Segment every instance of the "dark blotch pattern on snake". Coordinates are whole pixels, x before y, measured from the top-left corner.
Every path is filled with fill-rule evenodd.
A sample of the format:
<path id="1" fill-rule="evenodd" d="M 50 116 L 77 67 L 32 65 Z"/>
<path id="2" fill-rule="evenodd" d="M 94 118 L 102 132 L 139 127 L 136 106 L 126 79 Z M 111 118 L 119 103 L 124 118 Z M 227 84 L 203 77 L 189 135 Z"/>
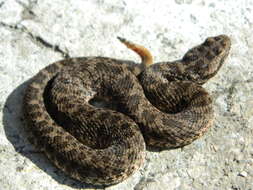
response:
<path id="1" fill-rule="evenodd" d="M 182 147 L 190 143 L 204 134 L 213 123 L 213 111 L 211 97 L 201 85 L 215 75 L 222 65 L 224 60 L 227 56 L 231 45 L 230 40 L 226 35 L 207 38 L 204 43 L 189 50 L 182 59 L 172 62 L 164 62 L 153 64 L 152 54 L 145 48 L 121 38 L 119 40 L 142 57 L 142 64 L 136 64 L 130 61 L 101 57 L 91 57 L 71 58 L 56 62 L 41 70 L 31 81 L 26 90 L 24 100 L 24 109 L 25 119 L 31 142 L 44 152 L 49 159 L 59 168 L 72 177 L 83 182 L 100 185 L 109 185 L 119 183 L 131 175 L 141 166 L 144 160 L 146 146 L 163 149 Z M 101 100 L 109 104 L 105 107 L 97 104 Z"/>

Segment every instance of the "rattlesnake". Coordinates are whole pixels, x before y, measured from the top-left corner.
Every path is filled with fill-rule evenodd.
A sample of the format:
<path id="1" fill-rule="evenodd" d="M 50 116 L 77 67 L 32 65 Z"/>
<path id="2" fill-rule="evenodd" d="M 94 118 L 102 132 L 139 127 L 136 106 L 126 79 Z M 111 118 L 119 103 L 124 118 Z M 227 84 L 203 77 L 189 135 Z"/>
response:
<path id="1" fill-rule="evenodd" d="M 146 146 L 157 148 L 166 149 L 181 147 L 190 143 L 194 140 L 203 135 L 212 124 L 213 120 L 213 114 L 212 101 L 209 95 L 201 85 L 217 73 L 228 54 L 231 44 L 229 37 L 224 35 L 207 38 L 203 43 L 189 50 L 182 59 L 172 62 L 164 62 L 153 64 L 152 56 L 146 48 L 123 39 L 119 38 L 126 46 L 139 54 L 142 59 L 142 64 L 135 64 L 134 62 L 103 57 L 91 57 L 69 58 L 54 63 L 41 70 L 37 75 L 32 78 L 26 90 L 24 98 L 24 112 L 27 129 L 30 135 L 31 142 L 44 152 L 49 159 L 59 168 L 72 177 L 83 182 L 100 185 L 109 185 L 119 183 L 128 177 L 141 166 L 144 160 Z M 102 106 L 98 104 L 101 100 L 108 106 Z"/>

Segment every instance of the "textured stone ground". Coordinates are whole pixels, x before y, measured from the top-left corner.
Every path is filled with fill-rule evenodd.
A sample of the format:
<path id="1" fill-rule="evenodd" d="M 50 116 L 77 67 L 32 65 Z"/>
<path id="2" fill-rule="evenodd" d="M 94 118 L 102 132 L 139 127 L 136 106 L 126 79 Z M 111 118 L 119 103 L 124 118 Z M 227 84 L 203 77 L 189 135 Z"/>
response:
<path id="1" fill-rule="evenodd" d="M 166 61 L 180 58 L 189 48 L 203 41 L 206 37 L 223 33 L 229 35 L 232 40 L 232 48 L 229 58 L 217 76 L 208 82 L 205 86 L 213 96 L 215 113 L 215 123 L 213 127 L 204 137 L 181 149 L 159 152 L 147 152 L 147 158 L 144 167 L 123 183 L 104 189 L 111 190 L 197 190 L 201 189 L 210 190 L 218 189 L 227 190 L 253 190 L 253 184 L 253 57 L 253 22 L 252 18 L 253 6 L 253 1 L 247 0 L 225 0 L 215 1 L 193 0 L 160 1 L 150 0 L 114 0 L 110 1 L 98 0 L 72 0 L 68 1 L 56 0 L 0 0 L 0 117 L 2 121 L 0 125 L 0 189 L 9 190 L 67 190 L 79 188 L 95 189 L 95 187 L 82 184 L 69 178 L 57 169 L 27 141 L 23 129 L 21 113 L 21 102 L 27 80 L 45 66 L 66 56 L 84 56 L 99 55 L 140 61 L 134 53 L 127 50 L 121 43 L 117 41 L 116 36 L 121 36 L 144 45 L 152 51 L 156 61 Z"/>

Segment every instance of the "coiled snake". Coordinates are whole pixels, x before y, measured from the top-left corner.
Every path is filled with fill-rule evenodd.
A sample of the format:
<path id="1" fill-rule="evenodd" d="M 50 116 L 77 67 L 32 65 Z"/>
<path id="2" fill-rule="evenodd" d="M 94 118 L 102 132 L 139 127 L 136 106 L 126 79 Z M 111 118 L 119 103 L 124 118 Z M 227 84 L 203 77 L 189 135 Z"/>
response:
<path id="1" fill-rule="evenodd" d="M 212 124 L 213 118 L 212 100 L 207 92 L 201 85 L 215 75 L 222 65 L 228 54 L 231 44 L 230 40 L 225 34 L 214 37 L 209 37 L 201 44 L 189 50 L 182 59 L 172 62 L 164 62 L 153 64 L 152 56 L 146 48 L 123 39 L 119 38 L 126 46 L 139 54 L 142 59 L 141 65 L 130 61 L 101 57 L 92 57 L 70 58 L 56 62 L 43 69 L 35 76 L 31 80 L 26 90 L 24 98 L 24 109 L 25 119 L 31 142 L 44 152 L 49 159 L 59 168 L 72 177 L 83 182 L 100 185 L 109 185 L 119 183 L 128 177 L 141 166 L 144 160 L 146 146 L 165 149 L 181 147 L 190 143 L 194 140 L 203 135 Z M 102 106 L 98 103 L 102 101 L 108 105 Z"/>

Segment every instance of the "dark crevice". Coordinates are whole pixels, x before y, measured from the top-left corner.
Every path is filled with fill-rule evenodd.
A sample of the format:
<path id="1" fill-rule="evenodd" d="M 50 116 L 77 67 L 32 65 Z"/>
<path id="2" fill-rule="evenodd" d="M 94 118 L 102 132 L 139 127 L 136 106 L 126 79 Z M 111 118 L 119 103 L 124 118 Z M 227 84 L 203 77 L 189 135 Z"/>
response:
<path id="1" fill-rule="evenodd" d="M 3 22 L 0 22 L 0 27 L 3 27 L 12 30 L 18 31 L 26 34 L 33 40 L 38 44 L 43 46 L 56 52 L 61 54 L 64 58 L 68 58 L 70 57 L 68 53 L 62 50 L 58 45 L 52 44 L 46 40 L 42 37 L 38 35 L 36 35 L 31 32 L 24 26 L 20 24 L 7 24 Z"/>
<path id="2" fill-rule="evenodd" d="M 114 101 L 108 98 L 107 100 L 105 97 L 95 97 L 89 101 L 89 105 L 90 104 L 95 107 L 100 108 L 109 109 L 113 110 L 118 111 L 118 107 L 119 107 L 117 103 Z"/>
<path id="3" fill-rule="evenodd" d="M 3 6 L 5 2 L 3 1 L 1 2 L 0 3 L 0 8 Z"/>
<path id="4" fill-rule="evenodd" d="M 70 57 L 68 53 L 63 51 L 58 45 L 54 45 L 50 43 L 44 39 L 42 37 L 31 34 L 30 34 L 33 39 L 34 39 L 41 44 L 47 48 L 52 49 L 52 50 L 61 54 L 63 54 L 61 55 L 65 58 L 69 58 Z"/>

